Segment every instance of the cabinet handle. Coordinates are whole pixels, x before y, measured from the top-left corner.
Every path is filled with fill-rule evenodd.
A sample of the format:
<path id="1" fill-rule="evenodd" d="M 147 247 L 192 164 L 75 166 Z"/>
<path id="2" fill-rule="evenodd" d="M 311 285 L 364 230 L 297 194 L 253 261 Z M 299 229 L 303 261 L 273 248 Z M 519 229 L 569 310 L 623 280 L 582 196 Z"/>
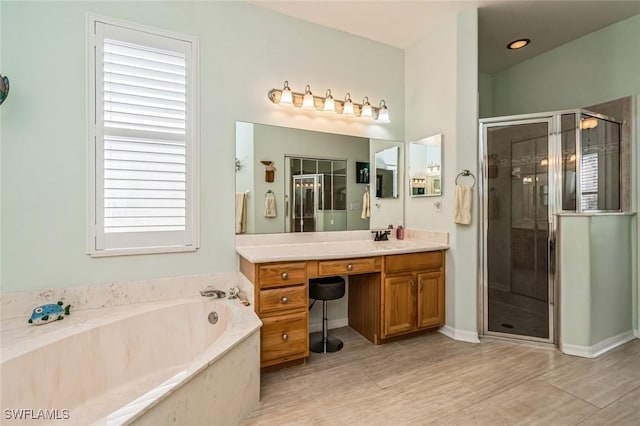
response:
<path id="1" fill-rule="evenodd" d="M 283 280 L 287 280 L 288 278 L 288 274 L 287 272 L 283 272 L 281 275 L 281 276 Z"/>
<path id="2" fill-rule="evenodd" d="M 351 264 L 347 264 L 347 269 L 348 271 L 352 271 L 353 269 L 353 265 Z"/>
<path id="3" fill-rule="evenodd" d="M 282 336 L 282 340 L 284 341 L 288 341 L 289 337 L 287 333 L 283 333 Z"/>
<path id="4" fill-rule="evenodd" d="M 411 278 L 409 281 L 412 288 L 415 288 L 415 284 L 413 280 Z"/>
<path id="5" fill-rule="evenodd" d="M 286 296 L 284 297 L 282 297 L 281 302 L 283 304 L 287 304 L 289 300 Z"/>

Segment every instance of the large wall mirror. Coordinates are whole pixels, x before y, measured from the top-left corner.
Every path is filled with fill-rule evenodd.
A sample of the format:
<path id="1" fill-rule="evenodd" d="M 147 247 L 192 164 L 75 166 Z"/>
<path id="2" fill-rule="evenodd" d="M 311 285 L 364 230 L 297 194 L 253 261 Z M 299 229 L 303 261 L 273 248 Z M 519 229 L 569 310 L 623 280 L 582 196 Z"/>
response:
<path id="1" fill-rule="evenodd" d="M 438 134 L 433 136 L 425 138 L 409 143 L 409 185 L 411 197 L 442 196 L 442 134 Z"/>
<path id="2" fill-rule="evenodd" d="M 243 122 L 236 122 L 236 234 L 262 234 L 267 233 L 366 230 L 376 223 L 374 215 L 382 215 L 385 208 L 392 209 L 391 205 L 376 206 L 375 202 L 377 158 L 375 164 L 370 165 L 373 153 L 386 151 L 380 147 L 382 141 L 359 137 Z M 396 181 L 395 198 L 399 194 L 397 181 L 402 178 L 402 165 L 396 160 L 400 154 L 396 147 L 395 153 L 382 154 L 385 161 L 383 183 Z M 363 209 L 365 198 L 370 200 L 369 210 Z M 397 208 L 393 206 L 394 214 L 398 215 Z M 387 144 L 403 144 L 391 141 Z M 272 162 L 267 167 L 264 162 Z"/>

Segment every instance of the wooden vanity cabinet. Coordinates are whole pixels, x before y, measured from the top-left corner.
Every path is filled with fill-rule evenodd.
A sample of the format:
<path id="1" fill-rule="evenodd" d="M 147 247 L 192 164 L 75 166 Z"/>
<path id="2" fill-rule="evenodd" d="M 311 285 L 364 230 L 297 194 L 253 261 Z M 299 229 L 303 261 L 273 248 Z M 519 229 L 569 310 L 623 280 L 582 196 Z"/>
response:
<path id="1" fill-rule="evenodd" d="M 283 262 L 254 264 L 241 257 L 240 262 L 241 272 L 254 283 L 254 296 L 255 310 L 263 322 L 261 330 L 261 367 L 265 368 L 281 364 L 291 364 L 297 362 L 303 362 L 305 358 L 309 356 L 308 341 L 308 292 L 306 262 Z"/>
<path id="2" fill-rule="evenodd" d="M 445 282 L 444 268 L 445 264 L 443 251 L 427 252 L 385 256 L 385 262 L 382 297 L 382 322 L 381 338 L 384 339 L 420 330 L 438 327 L 444 324 L 445 318 L 444 306 Z"/>
<path id="3" fill-rule="evenodd" d="M 308 279 L 335 275 L 348 276 L 348 307 L 349 324 L 352 328 L 375 344 L 383 343 L 395 337 L 438 327 L 444 324 L 445 282 L 445 264 L 444 251 L 436 251 L 356 258 L 263 263 L 254 264 L 240 256 L 240 270 L 254 285 L 254 298 L 255 310 L 263 322 L 261 333 L 261 368 L 280 367 L 302 362 L 309 356 L 308 339 L 309 334 Z"/>

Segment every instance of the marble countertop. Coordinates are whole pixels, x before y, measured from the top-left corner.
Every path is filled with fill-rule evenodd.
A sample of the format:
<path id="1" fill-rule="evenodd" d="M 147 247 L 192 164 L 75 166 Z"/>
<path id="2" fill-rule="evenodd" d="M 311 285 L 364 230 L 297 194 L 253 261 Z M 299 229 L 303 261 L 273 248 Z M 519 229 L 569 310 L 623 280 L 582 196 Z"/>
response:
<path id="1" fill-rule="evenodd" d="M 236 247 L 236 253 L 253 263 L 304 260 L 323 260 L 365 257 L 398 254 L 432 251 L 448 249 L 449 245 L 442 241 L 411 239 L 397 240 L 393 239 L 388 241 L 357 240 L 347 241 L 329 241 L 294 243 L 264 244 Z"/>

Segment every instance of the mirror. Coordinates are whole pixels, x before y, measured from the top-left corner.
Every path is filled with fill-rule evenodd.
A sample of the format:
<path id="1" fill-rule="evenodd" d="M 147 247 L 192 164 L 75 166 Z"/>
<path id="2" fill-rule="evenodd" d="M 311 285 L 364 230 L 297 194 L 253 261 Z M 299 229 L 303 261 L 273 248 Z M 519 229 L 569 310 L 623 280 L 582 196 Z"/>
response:
<path id="1" fill-rule="evenodd" d="M 398 173 L 399 151 L 399 147 L 395 146 L 375 153 L 375 162 L 376 182 L 375 186 L 377 198 L 398 198 Z"/>
<path id="2" fill-rule="evenodd" d="M 409 185 L 411 197 L 438 196 L 442 196 L 442 151 L 441 147 L 442 139 L 442 134 L 438 134 L 433 136 L 409 143 Z"/>
<path id="3" fill-rule="evenodd" d="M 392 223 L 402 223 L 402 208 L 394 204 L 402 200 L 387 201 L 383 204 L 376 203 L 373 175 L 369 181 L 369 174 L 373 172 L 374 151 L 384 152 L 391 145 L 402 143 L 336 134 L 236 121 L 236 234 L 261 234 L 268 233 L 367 230 L 377 224 L 377 219 Z M 396 159 L 405 154 L 396 147 L 395 152 L 395 174 L 391 159 L 384 157 L 388 164 L 382 169 L 394 173 L 396 182 L 395 197 L 400 198 L 397 182 L 402 179 L 403 162 Z M 363 211 L 365 192 L 370 201 L 368 212 Z M 276 169 L 270 171 L 272 182 L 267 182 L 266 171 L 268 167 Z"/>

